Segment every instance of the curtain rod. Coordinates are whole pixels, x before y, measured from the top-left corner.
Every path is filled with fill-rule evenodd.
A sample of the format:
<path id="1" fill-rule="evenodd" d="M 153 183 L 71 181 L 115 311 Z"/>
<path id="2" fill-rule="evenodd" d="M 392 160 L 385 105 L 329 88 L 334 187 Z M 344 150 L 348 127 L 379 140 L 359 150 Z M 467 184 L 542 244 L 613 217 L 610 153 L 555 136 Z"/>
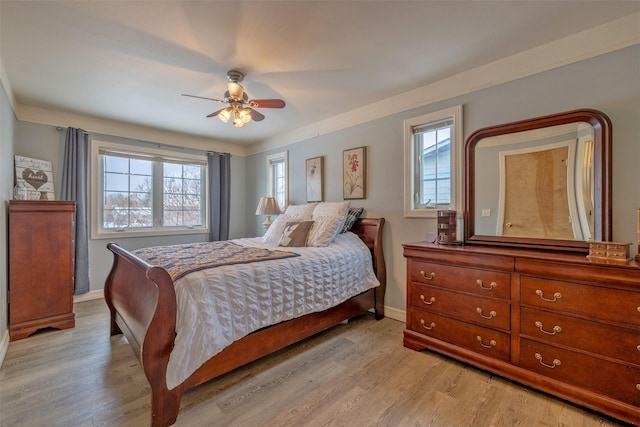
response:
<path id="1" fill-rule="evenodd" d="M 136 139 L 134 140 L 144 144 L 156 145 L 159 149 L 163 147 L 184 150 L 186 149 L 186 147 L 174 146 L 175 145 L 164 144 Z M 68 127 L 57 126 L 54 128 L 58 131 L 67 131 Z M 220 156 L 231 153 L 226 153 L 218 152 Z M 213 151 L 203 151 L 206 153 L 216 153 Z M 95 135 L 89 132 L 83 131 L 89 135 Z M 204 150 L 193 149 L 191 150 L 198 151 L 202 151 Z M 132 137 L 128 139 L 133 139 Z"/>

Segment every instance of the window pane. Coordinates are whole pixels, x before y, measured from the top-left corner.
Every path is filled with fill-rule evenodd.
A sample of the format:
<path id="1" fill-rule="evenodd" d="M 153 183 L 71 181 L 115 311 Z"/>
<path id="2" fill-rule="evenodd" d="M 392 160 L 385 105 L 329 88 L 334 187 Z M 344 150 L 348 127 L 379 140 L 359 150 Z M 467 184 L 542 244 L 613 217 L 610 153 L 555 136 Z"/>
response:
<path id="1" fill-rule="evenodd" d="M 151 176 L 131 175 L 130 178 L 130 187 L 131 191 L 144 192 L 151 192 Z"/>
<path id="2" fill-rule="evenodd" d="M 150 171 L 152 162 L 150 160 L 130 159 L 118 156 L 104 155 L 103 159 L 104 175 L 103 228 L 148 227 L 152 225 L 152 221 L 150 213 L 152 200 Z"/>
<path id="3" fill-rule="evenodd" d="M 105 156 L 105 171 L 108 171 L 120 173 L 129 173 L 129 159 L 121 157 L 113 156 Z"/>
<path id="4" fill-rule="evenodd" d="M 199 165 L 190 165 L 165 162 L 163 165 L 163 226 L 200 226 L 203 224 L 202 215 L 203 210 L 201 190 L 202 186 L 202 174 L 203 168 Z"/>
<path id="5" fill-rule="evenodd" d="M 285 165 L 284 161 L 276 161 L 272 163 L 273 173 L 272 171 L 273 181 L 273 196 L 277 201 L 280 207 L 284 209 L 286 202 L 285 192 L 286 184 L 285 169 Z"/>
<path id="6" fill-rule="evenodd" d="M 134 159 L 130 159 L 130 172 L 134 174 L 141 175 L 145 175 L 150 176 L 152 173 L 152 161 L 148 160 Z"/>
<path id="7" fill-rule="evenodd" d="M 418 204 L 426 208 L 436 208 L 442 205 L 450 205 L 451 197 L 451 191 L 450 176 L 451 170 L 450 147 L 451 124 L 444 127 L 434 126 L 433 127 L 425 126 L 421 127 L 422 131 L 414 132 L 414 142 L 415 150 L 419 157 L 419 170 L 416 176 L 417 181 L 415 187 L 418 192 L 416 199 Z"/>
<path id="8" fill-rule="evenodd" d="M 129 227 L 153 227 L 152 213 L 151 209 L 130 209 L 130 220 Z"/>
<path id="9" fill-rule="evenodd" d="M 182 167 L 182 165 L 180 164 L 164 163 L 164 168 L 163 173 L 165 177 L 172 177 L 181 178 L 183 174 Z"/>
<path id="10" fill-rule="evenodd" d="M 105 183 L 104 188 L 108 191 L 128 191 L 129 187 L 129 175 L 120 173 L 105 173 Z"/>

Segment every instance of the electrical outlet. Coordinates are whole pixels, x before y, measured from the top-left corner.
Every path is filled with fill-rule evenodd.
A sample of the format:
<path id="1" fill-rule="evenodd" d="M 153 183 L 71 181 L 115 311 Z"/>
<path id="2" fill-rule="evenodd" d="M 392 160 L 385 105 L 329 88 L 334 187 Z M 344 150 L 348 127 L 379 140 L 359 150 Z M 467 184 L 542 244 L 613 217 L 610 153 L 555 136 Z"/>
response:
<path id="1" fill-rule="evenodd" d="M 484 217 L 489 217 L 491 214 L 491 209 L 482 209 L 481 216 Z"/>

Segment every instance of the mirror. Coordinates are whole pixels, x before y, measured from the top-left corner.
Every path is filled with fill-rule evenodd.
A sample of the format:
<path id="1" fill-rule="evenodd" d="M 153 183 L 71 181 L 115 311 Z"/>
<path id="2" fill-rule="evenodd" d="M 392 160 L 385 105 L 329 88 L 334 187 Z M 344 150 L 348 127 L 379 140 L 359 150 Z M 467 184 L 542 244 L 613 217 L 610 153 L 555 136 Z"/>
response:
<path id="1" fill-rule="evenodd" d="M 611 124 L 609 118 L 600 111 L 584 109 L 567 112 L 480 129 L 470 136 L 465 144 L 466 156 L 465 181 L 466 185 L 465 208 L 465 243 L 535 248 L 588 253 L 588 240 L 611 241 Z"/>

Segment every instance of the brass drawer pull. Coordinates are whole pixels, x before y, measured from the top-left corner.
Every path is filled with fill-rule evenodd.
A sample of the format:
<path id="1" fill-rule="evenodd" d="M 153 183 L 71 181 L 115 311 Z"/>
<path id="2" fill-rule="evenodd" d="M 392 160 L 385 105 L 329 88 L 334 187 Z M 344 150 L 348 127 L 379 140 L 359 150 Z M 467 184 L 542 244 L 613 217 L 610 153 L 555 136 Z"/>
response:
<path id="1" fill-rule="evenodd" d="M 425 272 L 424 271 L 420 271 L 420 275 L 426 280 L 432 280 L 435 278 L 436 274 L 435 272 L 432 272 L 427 276 Z"/>
<path id="2" fill-rule="evenodd" d="M 640 391 L 640 384 L 636 384 L 636 389 Z"/>
<path id="3" fill-rule="evenodd" d="M 542 332 L 549 335 L 554 335 L 562 331 L 562 328 L 559 326 L 554 326 L 552 331 L 550 332 L 543 329 L 543 325 L 542 322 L 538 321 L 536 321 L 535 324 L 536 327 Z"/>
<path id="4" fill-rule="evenodd" d="M 421 300 L 424 304 L 429 305 L 433 304 L 436 300 L 436 298 L 434 297 L 432 297 L 427 301 L 424 295 L 421 294 L 420 297 Z"/>
<path id="5" fill-rule="evenodd" d="M 638 345 L 637 348 L 638 351 L 640 351 L 640 345 Z"/>
<path id="6" fill-rule="evenodd" d="M 542 355 L 538 354 L 540 353 L 535 353 L 535 357 L 538 361 L 539 359 L 540 364 L 548 368 L 552 369 L 556 367 L 557 366 L 561 365 L 561 361 L 557 359 L 553 359 L 553 361 L 551 365 L 544 363 L 542 359 Z"/>
<path id="7" fill-rule="evenodd" d="M 554 299 L 549 299 L 544 297 L 543 295 L 544 293 L 543 291 L 538 289 L 538 290 L 535 291 L 536 295 L 538 295 L 542 300 L 550 302 L 554 302 L 560 299 L 561 298 L 561 294 L 558 292 L 554 293 L 553 298 Z"/>
<path id="8" fill-rule="evenodd" d="M 421 319 L 420 322 L 423 328 L 430 330 L 434 329 L 436 325 L 435 322 L 430 322 L 432 323 L 428 326 L 427 326 L 425 321 L 423 320 L 425 319 Z"/>
<path id="9" fill-rule="evenodd" d="M 482 280 L 479 279 L 475 281 L 480 287 L 481 289 L 490 291 L 497 287 L 497 283 L 496 282 L 492 282 L 487 286 L 489 287 L 484 286 L 484 284 Z"/>
<path id="10" fill-rule="evenodd" d="M 486 319 L 492 319 L 492 318 L 497 316 L 497 314 L 495 311 L 491 310 L 488 316 L 483 314 L 483 309 L 479 307 L 477 307 L 476 310 L 477 313 L 482 317 Z"/>
<path id="11" fill-rule="evenodd" d="M 481 336 L 477 336 L 476 338 L 477 340 L 480 344 L 482 346 L 485 348 L 491 349 L 497 345 L 497 342 L 494 340 L 490 340 L 489 344 L 488 345 L 483 343 L 483 340 Z"/>

